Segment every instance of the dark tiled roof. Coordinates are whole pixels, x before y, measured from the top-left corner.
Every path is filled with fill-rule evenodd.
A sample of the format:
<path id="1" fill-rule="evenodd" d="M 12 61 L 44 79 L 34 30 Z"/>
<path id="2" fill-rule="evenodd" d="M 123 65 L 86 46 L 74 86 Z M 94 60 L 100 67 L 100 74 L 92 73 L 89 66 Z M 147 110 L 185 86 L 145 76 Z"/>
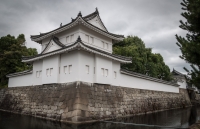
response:
<path id="1" fill-rule="evenodd" d="M 53 51 L 46 53 L 42 54 L 42 53 L 37 55 L 28 57 L 24 57 L 21 59 L 26 60 L 27 60 L 39 57 L 46 55 L 53 55 L 51 54 L 56 53 L 60 51 L 74 46 L 79 43 L 87 48 L 88 48 L 95 51 L 100 53 L 103 54 L 104 54 L 111 57 L 126 61 L 132 61 L 132 58 L 131 57 L 127 57 L 113 54 L 107 52 L 99 49 L 97 48 L 92 47 L 83 43 L 80 38 L 81 37 L 79 37 L 76 42 L 72 44 L 61 48 L 54 51 Z M 74 48 L 73 50 L 75 50 Z"/>
<path id="2" fill-rule="evenodd" d="M 55 31 L 65 27 L 71 24 L 72 23 L 74 22 L 70 22 L 70 23 L 64 25 L 59 27 L 59 28 L 53 30 L 45 33 L 40 33 L 40 35 L 32 35 L 30 36 L 32 40 L 33 39 L 40 38 L 41 37 Z"/>
<path id="3" fill-rule="evenodd" d="M 95 11 L 96 12 L 94 12 L 83 17 L 84 20 L 88 21 L 94 18 L 98 15 L 99 15 L 99 13 L 97 9 L 97 7 Z"/>
<path id="4" fill-rule="evenodd" d="M 98 9 L 96 7 L 96 11 L 88 15 L 83 17 L 84 20 L 87 21 L 88 21 L 96 17 L 97 16 L 99 16 L 99 18 L 103 26 L 107 32 L 108 32 L 108 31 L 101 19 L 99 15 Z"/>
<path id="5" fill-rule="evenodd" d="M 77 18 L 78 18 L 80 15 L 82 19 L 88 24 L 103 32 L 118 38 L 124 38 L 124 35 L 120 35 L 111 33 L 107 31 L 106 27 L 104 25 L 102 21 L 102 23 L 106 30 L 106 31 L 103 30 L 95 26 L 88 22 L 87 21 L 92 18 L 93 18 L 98 15 L 99 15 L 98 10 L 95 11 L 95 12 L 84 17 L 82 17 L 83 16 L 78 14 L 78 17 L 77 15 L 76 19 L 71 19 L 73 20 L 69 23 L 59 27 L 59 28 L 53 30 L 46 33 L 40 33 L 40 35 L 31 35 L 31 39 L 33 40 L 41 37 L 56 31 L 65 27 L 75 22 Z M 101 19 L 99 16 L 100 20 L 101 20 Z"/>
<path id="6" fill-rule="evenodd" d="M 12 77 L 24 75 L 33 73 L 32 72 L 32 70 L 25 70 L 25 71 L 13 73 L 6 75 L 6 77 Z"/>
<path id="7" fill-rule="evenodd" d="M 52 37 L 47 45 L 41 53 L 41 54 L 47 49 L 50 44 L 52 40 L 59 46 L 63 48 L 64 46 L 65 48 L 65 45 L 61 43 L 57 37 L 53 36 Z"/>
<path id="8" fill-rule="evenodd" d="M 172 74 L 176 75 L 185 76 L 185 75 L 179 72 L 174 69 L 173 68 Z"/>
<path id="9" fill-rule="evenodd" d="M 130 75 L 135 77 L 142 78 L 148 80 L 157 82 L 165 84 L 172 85 L 178 87 L 179 85 L 173 82 L 167 81 L 162 80 L 157 78 L 152 77 L 142 74 L 131 71 L 124 69 L 119 70 L 121 71 L 121 73 Z"/>

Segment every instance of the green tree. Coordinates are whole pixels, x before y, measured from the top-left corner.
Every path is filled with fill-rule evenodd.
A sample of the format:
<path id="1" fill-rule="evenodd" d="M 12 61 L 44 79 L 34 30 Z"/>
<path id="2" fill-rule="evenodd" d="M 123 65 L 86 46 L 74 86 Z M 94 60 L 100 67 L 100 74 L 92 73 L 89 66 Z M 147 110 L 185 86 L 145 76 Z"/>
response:
<path id="1" fill-rule="evenodd" d="M 31 68 L 31 66 L 26 64 L 26 63 L 21 62 L 22 55 L 23 56 L 27 56 L 37 54 L 37 53 L 36 49 L 32 49 L 32 48 L 27 49 L 25 45 L 24 47 L 25 38 L 23 34 L 20 34 L 16 39 L 14 36 L 8 35 L 0 38 L 0 87 L 6 87 L 8 82 L 8 78 L 6 78 L 6 75 L 10 73 L 18 72 L 26 70 L 30 68 Z"/>
<path id="2" fill-rule="evenodd" d="M 190 71 L 186 68 L 184 66 L 184 68 L 188 73 L 191 77 L 190 83 L 191 83 L 200 88 L 200 0 L 183 0 L 183 2 L 181 2 L 182 8 L 184 11 L 184 12 L 180 14 L 186 19 L 186 23 L 181 20 L 180 21 L 180 28 L 187 31 L 186 37 L 183 37 L 176 35 L 176 38 L 178 42 L 176 43 L 179 47 L 182 53 L 183 54 L 179 57 L 185 60 L 187 62 L 191 64 L 191 66 L 192 70 Z"/>
<path id="3" fill-rule="evenodd" d="M 163 58 L 160 54 L 153 54 L 151 48 L 146 48 L 144 43 L 141 39 L 136 36 L 128 36 L 128 37 L 124 39 L 124 40 L 118 43 L 114 44 L 113 49 L 113 53 L 116 54 L 124 56 L 132 57 L 132 63 L 128 64 L 123 64 L 122 63 L 121 68 L 126 69 L 143 74 L 145 74 L 149 76 L 165 80 L 169 81 L 170 79 L 171 81 L 171 76 L 169 67 L 166 65 L 165 64 Z"/>

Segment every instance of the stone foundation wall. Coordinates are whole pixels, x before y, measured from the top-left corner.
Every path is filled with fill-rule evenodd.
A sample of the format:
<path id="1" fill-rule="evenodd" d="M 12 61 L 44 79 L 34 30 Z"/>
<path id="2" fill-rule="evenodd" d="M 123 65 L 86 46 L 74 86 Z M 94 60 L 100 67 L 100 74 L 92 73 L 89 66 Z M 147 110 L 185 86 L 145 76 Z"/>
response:
<path id="1" fill-rule="evenodd" d="M 56 84 L 26 87 L 8 88 L 0 90 L 0 110 L 9 111 L 17 113 L 25 114 L 43 118 L 48 119 L 67 122 L 78 123 L 90 122 L 99 120 L 104 119 L 111 119 L 111 118 L 127 116 L 163 110 L 186 107 L 191 105 L 188 95 L 187 91 L 184 89 L 180 89 L 180 93 L 171 93 L 156 91 L 145 90 L 105 85 L 94 84 L 79 82 L 73 82 L 75 83 L 61 84 Z"/>
<path id="2" fill-rule="evenodd" d="M 200 94 L 196 94 L 195 99 L 199 101 L 200 101 Z"/>

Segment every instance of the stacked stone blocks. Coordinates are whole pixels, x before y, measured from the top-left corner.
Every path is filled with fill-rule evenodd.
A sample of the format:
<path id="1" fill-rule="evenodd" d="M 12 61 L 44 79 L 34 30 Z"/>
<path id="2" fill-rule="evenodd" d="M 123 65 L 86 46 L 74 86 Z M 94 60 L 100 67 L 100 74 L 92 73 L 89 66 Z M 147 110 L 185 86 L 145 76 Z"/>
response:
<path id="1" fill-rule="evenodd" d="M 172 93 L 157 91 L 144 90 L 140 89 L 128 88 L 117 86 L 104 85 L 87 83 L 81 82 L 73 82 L 75 83 L 59 84 L 53 84 L 37 86 L 21 87 L 1 89 L 0 92 L 0 108 L 1 110 L 30 115 L 47 119 L 66 122 L 78 123 L 91 122 L 100 120 L 105 119 L 112 119 L 117 117 L 121 117 L 134 115 L 138 114 L 149 113 L 162 110 L 185 107 L 191 105 L 188 95 L 187 91 L 183 89 L 180 89 L 180 93 Z"/>

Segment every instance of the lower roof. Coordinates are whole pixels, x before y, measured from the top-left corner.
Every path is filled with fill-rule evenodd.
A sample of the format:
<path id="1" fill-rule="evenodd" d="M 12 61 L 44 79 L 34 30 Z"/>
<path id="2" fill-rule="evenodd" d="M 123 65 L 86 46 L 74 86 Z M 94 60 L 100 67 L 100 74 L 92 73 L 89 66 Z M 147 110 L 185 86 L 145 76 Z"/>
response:
<path id="1" fill-rule="evenodd" d="M 31 62 L 41 59 L 54 55 L 64 53 L 70 51 L 76 50 L 80 50 L 89 51 L 89 52 L 97 54 L 111 59 L 114 60 L 118 61 L 122 63 L 132 63 L 132 58 L 130 57 L 128 57 L 112 54 L 105 51 L 103 51 L 97 48 L 95 48 L 84 43 L 82 41 L 80 37 L 81 36 L 79 36 L 76 42 L 67 46 L 62 46 L 62 48 L 58 49 L 57 50 L 46 53 L 43 54 L 43 53 L 33 56 L 28 57 L 24 57 L 22 58 L 22 62 Z"/>
<path id="2" fill-rule="evenodd" d="M 10 77 L 8 78 L 13 77 L 24 75 L 33 73 L 32 72 L 32 70 L 25 70 L 25 71 L 13 73 L 6 75 L 6 77 Z"/>
<path id="3" fill-rule="evenodd" d="M 179 85 L 178 84 L 173 82 L 167 81 L 152 77 L 142 74 L 127 70 L 123 69 L 122 69 L 119 71 L 123 74 L 124 74 L 136 77 L 148 80 L 156 82 L 165 84 L 170 85 L 177 87 L 179 87 Z"/>

